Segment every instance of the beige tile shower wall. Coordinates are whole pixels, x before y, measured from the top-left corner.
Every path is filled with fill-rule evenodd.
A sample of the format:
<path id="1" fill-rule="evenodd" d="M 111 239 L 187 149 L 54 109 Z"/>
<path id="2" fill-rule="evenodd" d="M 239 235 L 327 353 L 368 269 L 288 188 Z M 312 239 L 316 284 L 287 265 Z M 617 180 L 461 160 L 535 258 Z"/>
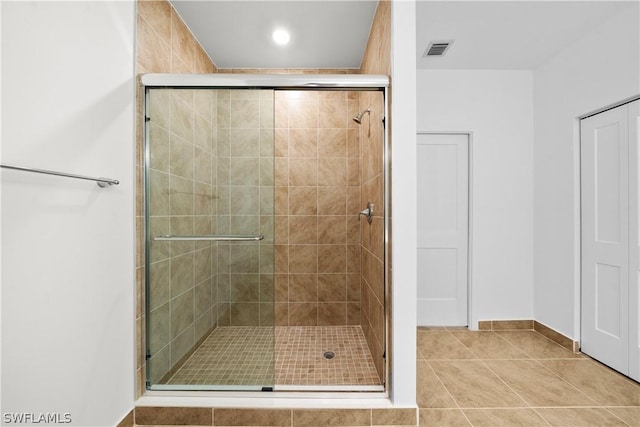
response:
<path id="1" fill-rule="evenodd" d="M 136 74 L 155 72 L 216 72 L 216 67 L 190 32 L 168 1 L 137 1 L 136 46 Z M 143 169 L 144 165 L 143 146 L 143 127 L 142 108 L 144 95 L 140 89 L 137 96 L 138 108 L 136 126 L 137 153 L 136 158 L 137 183 L 136 226 L 136 296 L 136 338 L 137 346 L 136 379 L 136 395 L 141 396 L 144 391 L 145 375 L 145 319 L 144 315 L 145 305 L 144 284 L 145 272 L 144 265 L 145 259 L 144 236 L 144 192 Z"/>
<path id="2" fill-rule="evenodd" d="M 211 73 L 216 72 L 216 68 L 212 61 L 169 2 L 165 0 L 159 1 L 145 1 L 137 0 L 137 73 Z"/>
<path id="3" fill-rule="evenodd" d="M 383 204 L 384 198 L 383 153 L 384 129 L 380 120 L 384 113 L 384 101 L 381 93 L 360 92 L 360 109 L 371 107 L 371 113 L 365 116 L 360 127 L 362 178 L 362 194 L 361 205 L 365 207 L 368 201 L 372 201 L 376 206 L 372 224 L 361 222 L 362 258 L 361 293 L 362 297 L 362 328 L 373 356 L 377 371 L 382 379 L 383 371 L 384 337 L 384 321 L 385 317 L 384 300 L 384 241 Z M 379 1 L 360 72 L 364 74 L 375 74 L 390 75 L 390 43 L 391 1 Z M 391 250 L 391 235 L 389 234 L 387 250 Z M 387 124 L 391 126 L 391 117 L 387 117 Z M 392 290 L 392 283 L 388 286 Z M 391 211 L 389 216 L 391 224 Z"/>
<path id="4" fill-rule="evenodd" d="M 357 126 L 351 119 L 358 111 L 358 94 L 338 91 L 275 91 L 275 214 L 276 324 L 294 326 L 337 325 L 358 325 L 360 321 L 360 239 L 357 213 L 360 205 L 360 148 Z"/>
<path id="5" fill-rule="evenodd" d="M 274 183 L 273 90 L 218 90 L 217 107 L 217 221 L 219 234 L 242 235 L 263 235 L 264 240 L 257 242 L 219 244 L 217 280 L 218 286 L 218 325 L 223 326 L 274 326 L 274 254 L 273 247 L 274 225 Z"/>
<path id="6" fill-rule="evenodd" d="M 390 75 L 391 73 L 391 8 L 391 0 L 380 0 L 378 4 L 360 69 L 360 74 L 373 74 Z"/>
<path id="7" fill-rule="evenodd" d="M 164 235 L 210 235 L 216 232 L 216 190 L 215 186 L 216 148 L 213 136 L 217 104 L 217 93 L 213 90 L 172 90 L 153 90 L 149 96 L 149 198 L 148 202 L 150 239 L 149 252 L 149 330 L 151 358 L 147 362 L 150 367 L 150 381 L 155 383 L 160 381 L 193 350 L 194 346 L 212 330 L 217 319 L 215 277 L 217 270 L 217 244 L 209 241 L 155 241 L 152 237 Z"/>
<path id="8" fill-rule="evenodd" d="M 370 108 L 371 112 L 363 117 L 360 129 L 361 148 L 361 177 L 362 183 L 361 206 L 365 207 L 370 201 L 374 206 L 374 212 L 371 224 L 364 220 L 360 222 L 361 244 L 361 287 L 362 309 L 361 324 L 379 374 L 383 373 L 382 368 L 384 349 L 384 323 L 385 315 L 384 304 L 385 300 L 384 289 L 384 188 L 383 150 L 384 132 L 382 121 L 384 114 L 384 104 L 382 92 L 367 92 L 360 95 L 360 109 Z"/>

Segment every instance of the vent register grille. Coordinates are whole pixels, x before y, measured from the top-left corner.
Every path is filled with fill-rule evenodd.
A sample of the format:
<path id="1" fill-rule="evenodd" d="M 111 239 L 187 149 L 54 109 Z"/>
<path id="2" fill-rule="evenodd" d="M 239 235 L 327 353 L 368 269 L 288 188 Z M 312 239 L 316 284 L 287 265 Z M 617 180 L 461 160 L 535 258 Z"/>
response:
<path id="1" fill-rule="evenodd" d="M 453 42 L 451 39 L 447 41 L 431 41 L 424 52 L 423 57 L 438 56 L 443 56 L 448 50 Z"/>

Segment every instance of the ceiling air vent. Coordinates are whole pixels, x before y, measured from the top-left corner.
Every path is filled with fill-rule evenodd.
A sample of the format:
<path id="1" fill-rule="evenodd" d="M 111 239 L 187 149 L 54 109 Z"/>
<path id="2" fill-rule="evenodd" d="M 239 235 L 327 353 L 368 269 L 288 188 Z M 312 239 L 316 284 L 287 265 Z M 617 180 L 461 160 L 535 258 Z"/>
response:
<path id="1" fill-rule="evenodd" d="M 446 40 L 444 41 L 431 41 L 424 52 L 423 57 L 438 56 L 442 56 L 446 53 L 453 42 L 453 40 Z"/>

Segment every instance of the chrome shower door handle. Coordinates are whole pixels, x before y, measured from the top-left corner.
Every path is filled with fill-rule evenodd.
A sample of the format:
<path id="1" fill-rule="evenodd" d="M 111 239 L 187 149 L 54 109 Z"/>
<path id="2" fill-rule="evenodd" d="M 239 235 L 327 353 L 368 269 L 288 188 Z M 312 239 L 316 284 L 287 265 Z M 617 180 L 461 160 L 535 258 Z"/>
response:
<path id="1" fill-rule="evenodd" d="M 367 207 L 367 208 L 359 212 L 359 215 L 358 219 L 360 220 L 360 216 L 366 216 L 368 223 L 371 224 L 373 216 L 374 209 L 374 205 L 372 202 L 368 202 Z"/>

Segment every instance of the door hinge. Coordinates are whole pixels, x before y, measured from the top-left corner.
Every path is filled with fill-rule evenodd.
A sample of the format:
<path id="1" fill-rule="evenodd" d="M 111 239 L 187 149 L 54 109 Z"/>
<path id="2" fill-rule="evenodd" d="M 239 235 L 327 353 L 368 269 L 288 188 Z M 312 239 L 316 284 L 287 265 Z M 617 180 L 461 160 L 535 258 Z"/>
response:
<path id="1" fill-rule="evenodd" d="M 145 360 L 149 360 L 151 357 L 151 353 L 149 352 L 148 351 L 145 355 Z"/>
<path id="2" fill-rule="evenodd" d="M 261 390 L 261 391 L 266 392 L 273 392 L 273 387 L 271 386 L 263 386 Z"/>
<path id="3" fill-rule="evenodd" d="M 150 117 L 146 116 L 145 117 L 145 122 L 149 122 L 151 120 Z"/>
<path id="4" fill-rule="evenodd" d="M 386 117 L 383 117 L 382 120 L 383 127 L 386 127 Z"/>

